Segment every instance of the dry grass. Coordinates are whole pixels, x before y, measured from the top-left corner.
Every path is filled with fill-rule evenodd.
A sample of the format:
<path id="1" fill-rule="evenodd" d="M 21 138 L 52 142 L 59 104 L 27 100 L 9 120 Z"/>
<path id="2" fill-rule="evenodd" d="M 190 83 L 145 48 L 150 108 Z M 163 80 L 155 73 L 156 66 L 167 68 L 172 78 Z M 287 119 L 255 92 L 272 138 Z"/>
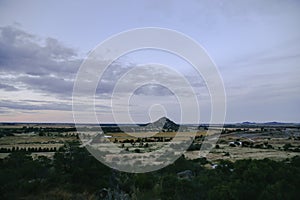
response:
<path id="1" fill-rule="evenodd" d="M 287 158 L 291 158 L 297 155 L 300 156 L 300 152 L 288 152 L 280 150 L 272 149 L 260 149 L 256 148 L 238 147 L 230 147 L 227 145 L 220 145 L 219 149 L 214 148 L 206 157 L 207 159 L 211 161 L 215 161 L 224 159 L 232 161 L 240 160 L 245 159 L 261 159 L 268 158 L 273 160 L 277 160 L 277 161 L 286 159 Z M 187 151 L 185 154 L 186 157 L 190 159 L 195 159 L 199 158 L 199 152 L 197 151 Z M 226 153 L 229 153 L 229 156 L 226 156 Z"/>
<path id="2" fill-rule="evenodd" d="M 198 136 L 202 136 L 206 135 L 206 132 L 199 132 L 195 133 L 191 132 L 158 132 L 160 133 L 154 132 L 133 132 L 129 133 L 107 133 L 106 135 L 112 136 L 110 139 L 110 141 L 114 141 L 116 139 L 121 142 L 127 139 L 127 140 L 131 140 L 131 139 L 135 140 L 138 138 L 152 138 L 156 137 L 165 138 L 173 138 L 177 135 L 179 137 L 189 137 Z"/>

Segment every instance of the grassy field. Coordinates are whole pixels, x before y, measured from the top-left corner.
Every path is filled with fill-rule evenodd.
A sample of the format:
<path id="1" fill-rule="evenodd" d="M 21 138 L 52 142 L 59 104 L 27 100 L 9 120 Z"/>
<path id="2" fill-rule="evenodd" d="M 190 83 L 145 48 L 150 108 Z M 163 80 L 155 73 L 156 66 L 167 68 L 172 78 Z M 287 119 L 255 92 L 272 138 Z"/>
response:
<path id="1" fill-rule="evenodd" d="M 160 133 L 154 132 L 132 132 L 130 133 L 109 133 L 105 134 L 111 136 L 110 140 L 113 141 L 117 140 L 120 142 L 121 142 L 127 139 L 127 140 L 131 140 L 131 139 L 135 140 L 138 138 L 161 138 L 174 138 L 175 136 L 176 135 L 186 137 L 201 136 L 205 136 L 206 134 L 206 132 L 199 132 L 195 133 L 191 132 L 158 132 Z"/>

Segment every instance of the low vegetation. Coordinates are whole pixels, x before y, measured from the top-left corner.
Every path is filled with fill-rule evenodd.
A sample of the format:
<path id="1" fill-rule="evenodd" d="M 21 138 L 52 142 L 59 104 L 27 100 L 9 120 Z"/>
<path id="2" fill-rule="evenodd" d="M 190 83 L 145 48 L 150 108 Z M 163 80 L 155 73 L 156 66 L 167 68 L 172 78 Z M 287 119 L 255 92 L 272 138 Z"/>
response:
<path id="1" fill-rule="evenodd" d="M 208 161 L 204 158 L 192 160 L 188 160 L 182 157 L 171 165 L 158 171 L 144 174 L 134 174 L 122 173 L 111 169 L 99 162 L 87 152 L 85 148 L 80 148 L 76 142 L 68 142 L 58 151 L 57 151 L 52 159 L 41 156 L 34 160 L 27 152 L 18 151 L 13 152 L 7 157 L 0 160 L 0 199 L 101 199 L 110 198 L 115 199 L 119 198 L 126 199 L 297 199 L 300 195 L 300 157 L 297 156 L 293 158 L 278 162 L 267 159 L 259 160 L 239 160 L 235 162 L 220 160 L 212 170 L 207 168 Z"/>

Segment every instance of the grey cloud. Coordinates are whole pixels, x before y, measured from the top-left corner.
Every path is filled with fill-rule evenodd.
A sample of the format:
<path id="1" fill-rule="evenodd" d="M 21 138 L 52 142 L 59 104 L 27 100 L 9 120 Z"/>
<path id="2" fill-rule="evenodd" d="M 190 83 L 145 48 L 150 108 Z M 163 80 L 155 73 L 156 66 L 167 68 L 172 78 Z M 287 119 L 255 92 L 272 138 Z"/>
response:
<path id="1" fill-rule="evenodd" d="M 80 59 L 76 58 L 76 53 L 73 49 L 66 47 L 60 43 L 55 39 L 51 38 L 47 38 L 44 45 L 42 45 L 40 39 L 33 35 L 25 32 L 19 29 L 12 27 L 8 26 L 6 27 L 0 27 L 0 71 L 4 71 L 7 73 L 16 73 L 23 74 L 40 75 L 44 75 L 55 74 L 55 75 L 72 77 L 76 72 L 78 68 L 81 61 Z"/>
<path id="2" fill-rule="evenodd" d="M 39 76 L 31 77 L 27 76 L 24 76 L 17 78 L 17 82 L 18 81 L 26 84 L 27 89 L 31 90 L 35 90 L 41 92 L 48 93 L 52 93 L 65 96 L 71 96 L 72 92 L 73 85 L 73 81 L 67 80 L 59 77 L 43 76 Z"/>
<path id="3" fill-rule="evenodd" d="M 46 41 L 46 46 L 44 47 L 45 51 L 46 52 L 51 55 L 55 58 L 62 58 L 62 59 L 74 56 L 76 56 L 76 53 L 74 49 L 68 48 L 64 46 L 57 40 L 53 38 L 47 38 Z"/>
<path id="4" fill-rule="evenodd" d="M 31 104 L 26 102 L 5 100 L 1 100 L 0 103 L 2 108 L 17 110 L 58 110 L 71 111 L 72 108 L 71 105 L 63 103 L 57 103 L 53 102 L 49 103 L 49 102 L 37 104 Z"/>
<path id="5" fill-rule="evenodd" d="M 0 27 L 0 73 L 5 74 L 1 78 L 5 79 L 6 85 L 0 85 L 0 89 L 5 89 L 6 91 L 10 91 L 14 90 L 16 84 L 20 85 L 24 88 L 46 94 L 52 94 L 64 99 L 71 98 L 73 87 L 74 79 L 82 60 L 76 57 L 77 55 L 74 49 L 66 47 L 57 40 L 52 38 L 48 38 L 42 41 L 36 36 L 11 26 Z M 104 74 L 97 90 L 97 94 L 110 94 L 114 87 L 115 82 L 128 70 L 129 66 L 125 63 L 121 65 L 115 61 L 108 70 Z M 6 75 L 12 76 L 7 79 Z M 10 87 L 9 85 L 15 85 Z"/>
<path id="6" fill-rule="evenodd" d="M 172 89 L 176 88 L 176 92 L 178 92 L 182 94 L 186 94 L 188 89 L 186 85 L 181 85 L 183 77 L 190 85 L 190 87 L 197 91 L 201 90 L 202 93 L 204 88 L 206 90 L 206 85 L 199 75 L 190 75 L 178 74 L 171 70 L 169 70 L 163 67 L 161 68 L 153 67 L 149 66 L 145 66 L 141 67 L 139 66 L 130 73 L 126 74 L 126 81 L 121 85 L 118 86 L 122 88 L 120 92 L 130 92 L 132 87 L 137 87 L 134 93 L 135 95 L 158 96 L 173 96 L 173 92 L 163 84 L 175 86 Z M 148 80 L 153 82 L 145 85 L 141 85 L 138 83 L 142 80 Z M 112 89 L 116 83 L 111 83 Z M 161 85 L 155 83 L 157 80 Z M 133 68 L 133 65 L 132 68 L 128 68 L 127 71 Z M 118 81 L 117 79 L 112 81 Z"/>
<path id="7" fill-rule="evenodd" d="M 1 110 L 1 107 L 0 110 L 0 114 L 7 114 L 7 111 L 5 110 Z"/>
<path id="8" fill-rule="evenodd" d="M 3 89 L 1 90 L 10 91 L 17 91 L 19 90 L 15 87 L 11 85 L 4 84 L 0 83 L 0 90 Z"/>
<path id="9" fill-rule="evenodd" d="M 55 102 L 39 100 L 24 100 L 20 101 L 8 100 L 0 100 L 0 105 L 1 105 L 0 109 L 0 113 L 6 114 L 11 112 L 13 109 L 13 111 L 18 110 L 22 112 L 23 113 L 31 113 L 35 111 L 45 110 L 49 110 L 56 111 L 54 110 L 61 111 L 72 111 L 72 106 L 70 103 L 66 102 Z M 97 104 L 95 106 L 95 110 L 103 112 L 110 113 L 110 111 L 111 107 L 109 106 Z"/>
<path id="10" fill-rule="evenodd" d="M 51 93 L 59 96 L 60 97 L 66 97 L 70 98 L 72 93 L 73 83 L 72 78 L 73 80 L 82 60 L 76 57 L 77 55 L 74 49 L 66 47 L 57 40 L 52 38 L 48 38 L 43 41 L 36 36 L 11 26 L 7 26 L 5 27 L 0 27 L 0 72 L 3 76 L 1 77 L 5 84 L 0 84 L 0 89 L 8 91 L 13 91 L 17 90 L 16 85 L 21 85 L 25 88 L 47 94 Z"/>

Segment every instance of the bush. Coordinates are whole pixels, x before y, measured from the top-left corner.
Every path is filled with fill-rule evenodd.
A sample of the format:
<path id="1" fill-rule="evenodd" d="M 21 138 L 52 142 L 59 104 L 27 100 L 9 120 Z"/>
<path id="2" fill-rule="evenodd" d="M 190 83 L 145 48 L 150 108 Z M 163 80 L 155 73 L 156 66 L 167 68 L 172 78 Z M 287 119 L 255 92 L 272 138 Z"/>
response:
<path id="1" fill-rule="evenodd" d="M 134 149 L 134 152 L 137 153 L 141 153 L 141 150 L 139 149 Z"/>

